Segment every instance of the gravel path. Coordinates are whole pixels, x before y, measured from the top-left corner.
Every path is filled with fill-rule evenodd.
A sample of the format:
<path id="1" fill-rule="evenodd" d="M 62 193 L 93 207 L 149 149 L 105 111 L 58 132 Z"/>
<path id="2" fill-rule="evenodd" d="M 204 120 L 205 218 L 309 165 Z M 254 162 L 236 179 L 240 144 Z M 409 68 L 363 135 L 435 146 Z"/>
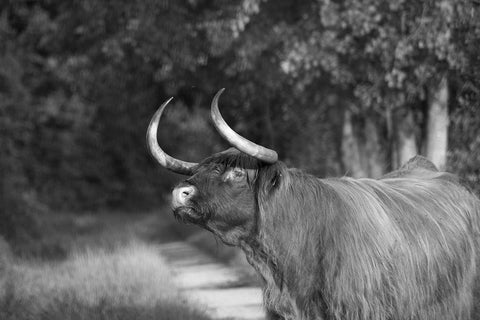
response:
<path id="1" fill-rule="evenodd" d="M 177 242 L 171 242 L 160 245 L 160 250 L 163 257 L 165 257 L 175 273 L 175 280 L 178 286 L 189 299 L 207 308 L 207 313 L 214 319 L 233 319 L 264 320 L 265 316 L 262 304 L 262 296 L 260 287 L 246 286 L 242 285 L 241 276 L 236 270 L 214 259 L 188 243 L 179 241 Z"/>

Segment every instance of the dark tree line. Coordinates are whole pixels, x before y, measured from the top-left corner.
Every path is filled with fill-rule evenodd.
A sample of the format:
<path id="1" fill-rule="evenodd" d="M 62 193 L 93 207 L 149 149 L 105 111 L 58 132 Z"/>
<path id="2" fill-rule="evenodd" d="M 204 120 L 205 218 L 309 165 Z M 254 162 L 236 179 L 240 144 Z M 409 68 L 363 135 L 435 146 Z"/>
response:
<path id="1" fill-rule="evenodd" d="M 160 103 L 169 96 L 176 97 L 165 120 L 160 139 L 166 150 L 177 157 L 195 161 L 225 146 L 209 125 L 208 108 L 213 94 L 222 87 L 228 88 L 221 99 L 221 110 L 236 130 L 253 140 L 278 150 L 283 161 L 319 175 L 378 176 L 397 166 L 416 153 L 425 154 L 440 166 L 459 173 L 473 188 L 478 188 L 480 164 L 480 66 L 478 52 L 480 45 L 480 9 L 473 1 L 398 1 L 393 4 L 378 0 L 346 0 L 340 1 L 244 0 L 225 3 L 205 0 L 35 1 L 12 0 L 0 3 L 0 157 L 2 234 L 13 237 L 11 227 L 30 213 L 53 210 L 96 210 L 100 208 L 147 208 L 162 201 L 176 177 L 158 168 L 146 153 L 144 137 L 149 118 Z"/>

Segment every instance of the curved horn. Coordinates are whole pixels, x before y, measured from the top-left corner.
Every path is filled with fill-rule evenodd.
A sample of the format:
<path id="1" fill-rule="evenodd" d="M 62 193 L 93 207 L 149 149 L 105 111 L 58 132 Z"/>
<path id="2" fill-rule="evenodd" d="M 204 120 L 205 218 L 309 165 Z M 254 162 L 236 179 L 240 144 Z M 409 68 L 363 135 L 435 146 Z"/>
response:
<path id="1" fill-rule="evenodd" d="M 275 151 L 254 143 L 243 137 L 238 134 L 230 128 L 221 115 L 218 108 L 218 100 L 220 96 L 225 89 L 219 90 L 213 99 L 211 106 L 211 116 L 215 126 L 217 130 L 223 138 L 227 140 L 230 144 L 239 150 L 255 158 L 268 163 L 274 163 L 278 160 L 278 156 Z"/>
<path id="2" fill-rule="evenodd" d="M 186 162 L 181 160 L 176 159 L 170 156 L 164 152 L 161 148 L 158 143 L 157 137 L 158 125 L 163 112 L 168 103 L 174 98 L 172 97 L 164 102 L 157 111 L 156 111 L 151 120 L 149 126 L 147 130 L 147 145 L 150 152 L 157 161 L 164 167 L 174 172 L 185 175 L 193 175 L 193 167 L 197 165 L 197 163 Z"/>

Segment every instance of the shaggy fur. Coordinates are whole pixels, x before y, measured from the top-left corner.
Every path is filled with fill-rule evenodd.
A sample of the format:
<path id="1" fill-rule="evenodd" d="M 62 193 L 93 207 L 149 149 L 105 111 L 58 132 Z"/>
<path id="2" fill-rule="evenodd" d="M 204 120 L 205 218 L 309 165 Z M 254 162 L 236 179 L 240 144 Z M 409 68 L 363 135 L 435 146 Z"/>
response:
<path id="1" fill-rule="evenodd" d="M 281 274 L 281 281 L 271 284 L 266 296 L 269 307 L 275 310 L 287 309 L 285 303 L 290 305 L 289 312 L 281 314 L 286 318 L 299 319 L 309 318 L 347 319 L 469 319 L 472 296 L 472 284 L 475 273 L 475 246 L 474 237 L 478 208 L 477 200 L 443 174 L 424 172 L 412 176 L 381 180 L 362 179 L 358 180 L 347 178 L 318 180 L 299 171 L 282 170 L 282 182 L 275 193 L 263 194 L 260 202 L 260 241 L 267 256 L 276 261 L 277 269 L 272 272 Z"/>
<path id="2" fill-rule="evenodd" d="M 453 175 L 439 171 L 425 158 L 414 158 L 403 167 L 379 180 L 343 178 L 333 179 L 320 179 L 295 169 L 288 169 L 281 162 L 271 165 L 262 165 L 250 158 L 226 152 L 204 161 L 198 174 L 187 180 L 202 190 L 206 177 L 208 170 L 221 164 L 224 170 L 230 166 L 239 166 L 255 171 L 248 181 L 255 199 L 234 215 L 235 234 L 230 232 L 228 218 L 221 218 L 222 229 L 215 220 L 223 210 L 235 211 L 226 204 L 209 209 L 215 211 L 203 225 L 227 243 L 240 246 L 245 252 L 250 263 L 261 275 L 264 281 L 264 303 L 272 318 L 289 319 L 367 320 L 434 319 L 470 319 L 473 283 L 476 273 L 476 251 L 480 205 L 478 199 L 462 187 Z M 204 203 L 215 202 L 212 195 L 200 192 Z M 236 194 L 229 191 L 220 201 L 232 202 Z M 242 196 L 241 203 L 250 201 L 248 196 Z"/>

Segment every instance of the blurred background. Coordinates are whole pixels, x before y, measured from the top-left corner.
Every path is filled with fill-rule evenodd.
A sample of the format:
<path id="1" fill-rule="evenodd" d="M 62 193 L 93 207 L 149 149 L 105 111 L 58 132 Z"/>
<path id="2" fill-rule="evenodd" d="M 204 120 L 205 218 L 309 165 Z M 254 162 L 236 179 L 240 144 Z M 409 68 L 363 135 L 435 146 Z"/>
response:
<path id="1" fill-rule="evenodd" d="M 156 108 L 170 96 L 174 97 L 161 124 L 159 142 L 168 153 L 181 159 L 195 162 L 227 147 L 210 123 L 209 108 L 212 97 L 219 88 L 227 88 L 220 100 L 220 110 L 233 129 L 252 140 L 278 151 L 282 161 L 322 177 L 329 176 L 377 177 L 399 166 L 415 154 L 423 154 L 440 167 L 457 174 L 478 194 L 480 190 L 480 2 L 473 0 L 412 1 L 346 0 L 339 1 L 249 0 L 222 1 L 200 0 L 118 0 L 114 1 L 8 0 L 0 3 L 0 228 L 2 265 L 22 265 L 16 259 L 65 260 L 76 250 L 90 246 L 93 235 L 119 235 L 104 242 L 111 247 L 129 234 L 139 234 L 149 241 L 161 239 L 160 230 L 168 230 L 170 237 L 199 237 L 195 229 L 186 229 L 173 223 L 168 206 L 171 187 L 183 178 L 158 166 L 147 152 L 145 144 L 146 127 Z M 146 222 L 130 233 L 124 230 L 139 221 Z M 15 289 L 10 289 L 11 300 L 15 301 Z"/>

